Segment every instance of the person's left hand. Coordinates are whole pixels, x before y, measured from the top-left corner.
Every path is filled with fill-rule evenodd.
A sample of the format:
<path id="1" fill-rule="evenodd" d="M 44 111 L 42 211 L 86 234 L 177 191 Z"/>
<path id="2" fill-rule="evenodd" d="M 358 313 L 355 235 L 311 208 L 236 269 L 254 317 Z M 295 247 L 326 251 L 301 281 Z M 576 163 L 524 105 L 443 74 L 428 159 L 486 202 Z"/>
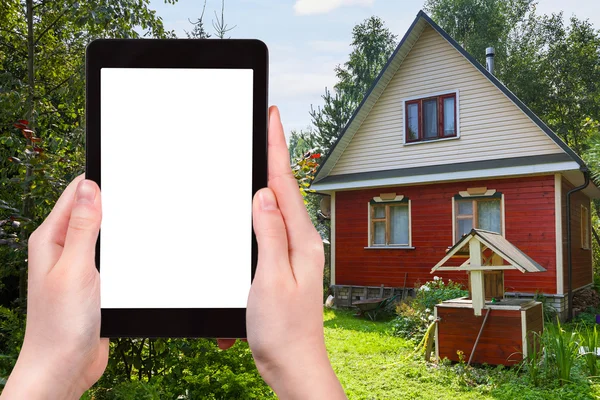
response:
<path id="1" fill-rule="evenodd" d="M 100 277 L 95 265 L 95 247 L 101 221 L 101 206 L 100 191 L 97 184 L 80 176 L 73 181 L 63 193 L 50 214 L 29 239 L 27 321 L 24 342 L 18 360 L 2 394 L 2 399 L 77 399 L 98 380 L 104 371 L 108 362 L 109 340 L 100 338 Z"/>

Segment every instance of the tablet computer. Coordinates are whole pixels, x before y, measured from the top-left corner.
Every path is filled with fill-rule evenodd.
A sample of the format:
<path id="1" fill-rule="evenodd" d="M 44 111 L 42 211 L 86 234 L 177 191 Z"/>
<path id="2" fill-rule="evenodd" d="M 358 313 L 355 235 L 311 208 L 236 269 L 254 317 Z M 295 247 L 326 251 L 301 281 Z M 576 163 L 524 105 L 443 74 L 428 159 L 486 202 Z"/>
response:
<path id="1" fill-rule="evenodd" d="M 246 338 L 245 319 L 247 300 L 257 261 L 257 246 L 252 227 L 252 198 L 257 190 L 267 185 L 267 96 L 268 54 L 266 46 L 258 40 L 198 40 L 184 39 L 162 40 L 94 40 L 86 49 L 86 178 L 97 182 L 101 189 L 103 218 L 96 250 L 96 263 L 100 273 L 101 289 L 101 337 L 205 337 Z"/>

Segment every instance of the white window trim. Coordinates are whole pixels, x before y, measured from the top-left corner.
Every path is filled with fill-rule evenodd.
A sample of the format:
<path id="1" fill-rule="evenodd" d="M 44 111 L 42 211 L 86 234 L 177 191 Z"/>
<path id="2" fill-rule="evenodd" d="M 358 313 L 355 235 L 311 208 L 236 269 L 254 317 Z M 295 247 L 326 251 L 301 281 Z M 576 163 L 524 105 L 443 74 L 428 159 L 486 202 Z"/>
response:
<path id="1" fill-rule="evenodd" d="M 371 207 L 371 203 L 369 202 L 367 203 L 368 223 L 368 242 L 364 249 L 395 249 L 414 250 L 415 248 L 412 244 L 412 209 L 411 200 L 409 199 L 407 200 L 408 212 L 408 235 L 409 241 L 408 245 L 387 245 L 371 246 Z M 395 202 L 395 199 L 390 201 L 376 201 L 383 205 L 390 202 Z M 403 198 L 405 196 L 400 196 Z"/>
<path id="2" fill-rule="evenodd" d="M 409 97 L 402 99 L 402 124 L 401 122 L 402 130 L 402 142 L 403 146 L 409 146 L 430 143 L 435 143 L 444 141 L 460 139 L 461 134 L 460 131 L 460 98 L 458 89 L 453 89 L 455 90 L 444 91 Z M 406 102 L 430 97 L 443 96 L 441 95 L 455 94 L 456 98 L 456 131 L 457 133 L 455 137 L 436 139 L 406 143 L 406 128 Z"/>
<path id="3" fill-rule="evenodd" d="M 457 242 L 456 235 L 456 208 L 455 199 L 453 195 L 452 200 L 452 243 L 451 248 Z M 505 213 L 505 197 L 502 192 L 500 200 L 501 202 L 500 206 L 501 208 L 501 236 L 505 237 L 506 228 L 505 227 L 506 220 Z M 493 197 L 491 196 L 472 196 L 475 197 Z M 463 199 L 468 199 L 468 196 L 464 196 Z"/>

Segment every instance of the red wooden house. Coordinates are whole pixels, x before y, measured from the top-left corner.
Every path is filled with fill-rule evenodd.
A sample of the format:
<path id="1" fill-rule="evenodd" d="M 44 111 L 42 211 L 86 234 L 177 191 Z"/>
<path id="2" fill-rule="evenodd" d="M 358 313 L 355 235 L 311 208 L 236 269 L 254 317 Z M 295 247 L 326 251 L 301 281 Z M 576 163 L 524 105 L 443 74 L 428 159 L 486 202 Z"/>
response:
<path id="1" fill-rule="evenodd" d="M 431 280 L 430 270 L 462 236 L 475 228 L 499 233 L 543 267 L 545 272 L 534 274 L 506 271 L 504 282 L 506 296 L 530 297 L 541 291 L 561 312 L 566 310 L 570 280 L 572 292 L 592 285 L 592 259 L 590 231 L 590 199 L 600 197 L 600 190 L 586 178 L 587 168 L 583 160 L 493 75 L 492 67 L 485 68 L 480 64 L 424 13 L 420 12 L 372 87 L 321 165 L 311 189 L 331 197 L 331 253 L 332 283 L 337 289 L 337 304 L 389 293 L 392 288 L 409 287 Z M 465 272 L 439 272 L 440 277 L 468 283 Z M 570 205 L 571 239 L 567 238 L 567 201 Z M 569 274 L 569 245 L 572 254 Z M 582 190 L 568 194 L 574 187 Z"/>

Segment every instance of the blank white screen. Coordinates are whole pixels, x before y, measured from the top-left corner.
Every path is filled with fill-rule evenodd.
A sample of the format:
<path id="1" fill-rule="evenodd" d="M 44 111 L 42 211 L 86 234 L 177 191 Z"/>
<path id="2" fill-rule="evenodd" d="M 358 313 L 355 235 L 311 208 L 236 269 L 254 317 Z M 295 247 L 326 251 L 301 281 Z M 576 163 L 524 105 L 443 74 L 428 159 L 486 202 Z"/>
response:
<path id="1" fill-rule="evenodd" d="M 101 229 L 100 271 L 102 308 L 245 308 L 250 288 L 252 157 L 253 71 L 236 69 L 138 69 L 102 68 L 101 73 L 101 176 L 103 217 Z"/>

